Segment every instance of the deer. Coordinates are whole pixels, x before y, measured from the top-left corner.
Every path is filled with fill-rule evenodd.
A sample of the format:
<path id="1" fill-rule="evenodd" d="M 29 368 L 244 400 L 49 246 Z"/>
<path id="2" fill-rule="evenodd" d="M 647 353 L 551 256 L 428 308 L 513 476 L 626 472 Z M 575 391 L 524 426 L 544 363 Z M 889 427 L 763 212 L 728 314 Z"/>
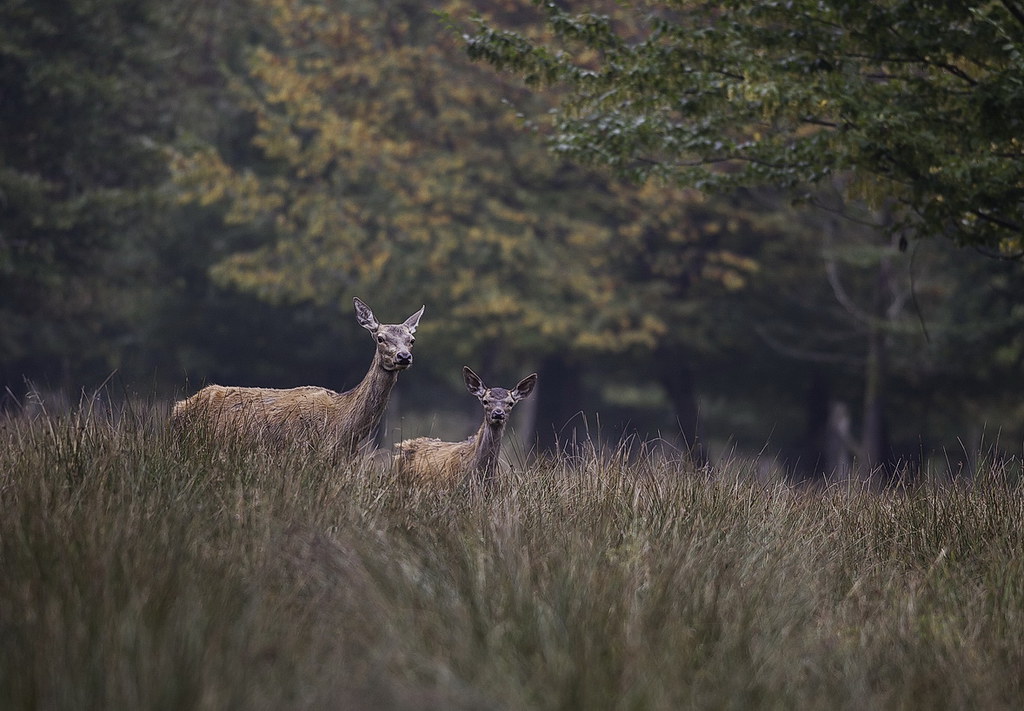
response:
<path id="1" fill-rule="evenodd" d="M 536 373 L 526 376 L 511 390 L 498 387 L 489 388 L 471 368 L 463 366 L 463 377 L 467 390 L 479 400 L 484 410 L 483 421 L 476 433 L 463 442 L 448 442 L 428 437 L 405 440 L 394 445 L 393 462 L 398 475 L 416 481 L 449 484 L 455 484 L 474 476 L 483 484 L 488 484 L 494 480 L 498 465 L 503 433 L 511 411 L 516 404 L 530 395 L 536 385 L 538 377 Z"/>
<path id="2" fill-rule="evenodd" d="M 291 442 L 301 442 L 334 455 L 351 456 L 364 449 L 380 422 L 400 373 L 412 365 L 414 336 L 425 306 L 399 324 L 381 324 L 363 301 L 356 296 L 353 300 L 357 322 L 372 334 L 376 347 L 370 367 L 360 383 L 352 389 L 339 393 L 323 387 L 307 386 L 285 389 L 209 385 L 173 406 L 171 423 L 180 431 L 189 427 L 204 426 L 216 439 L 235 438 L 278 446 Z"/>

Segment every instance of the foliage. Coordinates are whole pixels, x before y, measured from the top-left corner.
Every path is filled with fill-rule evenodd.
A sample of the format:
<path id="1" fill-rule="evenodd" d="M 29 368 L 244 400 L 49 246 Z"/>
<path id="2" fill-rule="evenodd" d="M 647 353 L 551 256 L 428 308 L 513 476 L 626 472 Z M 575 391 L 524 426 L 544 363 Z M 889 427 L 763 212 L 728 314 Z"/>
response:
<path id="1" fill-rule="evenodd" d="M 754 476 L 738 461 L 704 472 L 653 452 L 580 451 L 571 457 L 524 465 L 492 491 L 410 489 L 373 469 L 334 466 L 297 450 L 268 453 L 229 448 L 219 451 L 168 436 L 162 412 L 141 404 L 117 416 L 85 405 L 77 411 L 4 421 L 0 429 L 0 616 L 6 653 L 0 663 L 0 705 L 10 708 L 436 708 L 858 708 L 863 707 L 1012 708 L 1023 693 L 1024 636 L 1024 498 L 1017 459 L 983 463 L 976 479 L 875 493 L 853 485 L 804 490 Z"/>
<path id="2" fill-rule="evenodd" d="M 761 447 L 770 435 L 787 459 L 814 468 L 832 407 L 842 406 L 852 414 L 852 434 L 861 450 L 888 451 L 896 460 L 916 460 L 936 446 L 954 446 L 959 437 L 974 449 L 984 435 L 1012 442 L 1024 422 L 1016 375 L 1024 356 L 1018 336 L 1022 312 L 1005 300 L 1024 278 L 1016 261 L 991 259 L 960 248 L 947 240 L 920 240 L 900 252 L 897 237 L 884 235 L 871 225 L 884 219 L 844 200 L 838 191 L 817 191 L 815 199 L 828 210 L 806 211 L 796 216 L 804 225 L 788 231 L 786 237 L 765 245 L 761 253 L 762 269 L 730 306 L 753 333 L 751 352 L 726 353 L 702 373 L 702 387 L 731 402 L 758 403 L 733 422 L 713 415 L 710 430 L 725 431 L 749 448 Z M 877 415 L 884 419 L 879 441 L 869 444 L 868 422 Z M 762 427 L 752 430 L 742 420 L 753 416 Z M 767 433 L 765 420 L 776 428 Z"/>
<path id="3" fill-rule="evenodd" d="M 162 146 L 186 130 L 209 133 L 216 78 L 210 67 L 230 60 L 229 34 L 222 32 L 226 20 L 217 13 L 236 4 L 233 0 L 211 8 L 202 3 L 111 0 L 55 0 L 40 2 L 0 2 L 0 237 L 0 387 L 18 389 L 23 376 L 75 389 L 91 379 L 104 377 L 140 352 L 166 348 L 152 319 L 175 280 L 165 274 L 172 261 L 163 262 L 160 250 L 179 238 L 174 210 L 163 187 L 169 175 Z M 195 252 L 199 246 L 194 239 L 177 253 Z"/>
<path id="4" fill-rule="evenodd" d="M 1020 274 L 1013 263 L 977 264 L 926 241 L 898 256 L 884 243 L 841 228 L 837 246 L 822 250 L 821 223 L 781 208 L 774 194 L 740 190 L 709 197 L 691 188 L 651 182 L 632 187 L 548 153 L 533 117 L 550 109 L 557 96 L 538 96 L 466 59 L 463 48 L 431 11 L 443 9 L 454 22 L 473 10 L 466 2 L 400 3 L 219 0 L 215 3 L 106 0 L 10 1 L 0 4 L 0 385 L 21 398 L 22 376 L 74 393 L 117 372 L 129 389 L 144 383 L 161 391 L 212 381 L 279 386 L 317 383 L 343 390 L 366 368 L 365 344 L 350 316 L 353 292 L 396 317 L 428 303 L 416 374 L 403 388 L 403 415 L 432 428 L 439 401 L 465 397 L 443 386 L 468 361 L 488 374 L 552 367 L 537 398 L 561 401 L 567 418 L 582 412 L 649 432 L 691 431 L 685 410 L 715 415 L 713 434 L 756 449 L 796 436 L 808 375 L 824 369 L 837 399 L 858 400 L 867 325 L 838 303 L 824 274 L 826 251 L 855 303 L 867 308 L 881 260 L 899 270 L 901 307 L 887 326 L 893 420 L 907 439 L 975 437 L 974 427 L 1007 433 L 1023 420 L 1015 385 L 1021 362 Z M 523 1 L 488 2 L 486 23 L 515 28 L 537 44 L 549 42 L 539 9 Z M 765 336 L 789 349 L 829 353 L 827 369 L 783 358 L 765 345 Z M 646 18 L 616 5 L 613 26 L 627 37 L 643 38 Z M 604 52 L 590 47 L 572 56 L 582 65 L 598 67 Z M 577 391 L 557 392 L 558 376 L 583 380 Z M 167 154 L 179 183 L 167 187 Z M 181 189 L 189 201 L 170 204 Z M 909 274 L 918 290 L 902 289 Z"/>
<path id="5" fill-rule="evenodd" d="M 672 330 L 677 341 L 691 333 L 702 348 L 715 349 L 696 303 L 709 294 L 741 289 L 758 264 L 727 244 L 726 236 L 758 228 L 757 216 L 709 201 L 694 191 L 665 188 L 626 189 L 602 175 L 552 161 L 535 135 L 521 131 L 506 102 L 528 102 L 527 94 L 467 61 L 428 8 L 386 3 L 375 11 L 295 0 L 265 0 L 275 28 L 274 39 L 253 48 L 247 77 L 239 77 L 234 87 L 256 121 L 253 142 L 261 159 L 218 147 L 178 153 L 173 166 L 185 201 L 224 206 L 227 223 L 272 230 L 278 238 L 271 244 L 231 256 L 213 267 L 215 277 L 272 301 L 334 303 L 353 293 L 372 294 L 397 310 L 426 301 L 435 318 L 424 319 L 424 332 L 443 340 L 460 357 L 483 353 L 504 363 L 553 353 L 594 354 L 653 350 Z M 454 1 L 440 6 L 453 13 L 462 7 Z M 497 8 L 513 18 L 515 3 Z"/>
<path id="6" fill-rule="evenodd" d="M 8 365 L 30 359 L 57 358 L 71 347 L 82 359 L 110 354 L 95 345 L 105 326 L 104 309 L 115 308 L 116 287 L 91 278 L 106 266 L 104 257 L 117 247 L 120 235 L 138 225 L 138 211 L 152 206 L 152 195 L 144 191 L 163 170 L 160 153 L 145 142 L 159 130 L 154 116 L 141 113 L 140 106 L 155 99 L 147 82 L 155 68 L 151 57 L 139 50 L 157 32 L 156 6 L 110 0 L 89 5 L 71 2 L 37 3 L 7 2 L 0 8 L 0 85 L 4 86 L 0 125 L 0 301 L 5 326 L 0 337 L 0 361 Z"/>
<path id="7" fill-rule="evenodd" d="M 549 40 L 484 18 L 464 38 L 470 56 L 524 77 L 529 83 L 558 86 L 561 107 L 553 115 L 555 152 L 593 163 L 606 164 L 636 179 L 656 174 L 704 190 L 730 189 L 739 184 L 801 188 L 853 171 L 848 194 L 879 206 L 892 201 L 904 209 L 885 229 L 951 237 L 958 243 L 1001 248 L 1015 254 L 1024 248 L 1024 10 L 1016 0 L 955 3 L 906 0 L 867 3 L 851 0 L 690 2 L 672 1 L 622 3 L 615 12 L 573 11 L 556 2 L 535 2 L 545 14 L 540 22 L 558 38 Z"/>

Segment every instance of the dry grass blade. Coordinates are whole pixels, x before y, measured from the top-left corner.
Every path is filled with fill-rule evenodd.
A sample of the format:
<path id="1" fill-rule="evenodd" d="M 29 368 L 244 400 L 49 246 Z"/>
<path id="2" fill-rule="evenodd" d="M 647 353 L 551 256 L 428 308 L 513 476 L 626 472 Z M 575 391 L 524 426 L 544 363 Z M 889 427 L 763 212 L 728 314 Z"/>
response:
<path id="1" fill-rule="evenodd" d="M 1014 462 L 989 462 L 973 481 L 881 493 L 854 489 L 809 489 L 759 477 L 730 462 L 702 470 L 656 445 L 580 446 L 574 454 L 536 461 L 513 451 L 513 468 L 491 487 L 419 488 L 396 480 L 371 461 L 339 465 L 300 447 L 269 452 L 172 437 L 158 408 L 138 407 L 120 414 L 83 408 L 65 414 L 6 420 L 0 430 L 0 636 L 5 652 L 0 670 L 0 705 L 4 708 L 507 708 L 511 709 L 844 708 L 1013 708 L 1024 698 L 1024 563 L 1024 499 Z"/>

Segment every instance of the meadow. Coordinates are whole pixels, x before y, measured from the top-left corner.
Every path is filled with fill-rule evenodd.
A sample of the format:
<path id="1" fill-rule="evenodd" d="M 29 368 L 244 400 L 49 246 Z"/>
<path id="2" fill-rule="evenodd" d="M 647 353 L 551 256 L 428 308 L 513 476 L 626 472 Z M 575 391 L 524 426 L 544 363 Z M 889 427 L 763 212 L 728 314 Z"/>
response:
<path id="1" fill-rule="evenodd" d="M 369 464 L 336 465 L 300 448 L 271 452 L 172 437 L 161 408 L 142 406 L 116 414 L 80 409 L 0 421 L 0 709 L 985 709 L 1020 708 L 1024 701 L 1024 502 L 1018 460 L 984 459 L 973 477 L 950 481 L 922 472 L 914 484 L 882 491 L 854 485 L 807 486 L 758 475 L 739 461 L 701 470 L 658 446 L 581 447 L 572 455 L 523 463 L 487 491 L 469 485 L 443 490 L 405 485 Z"/>

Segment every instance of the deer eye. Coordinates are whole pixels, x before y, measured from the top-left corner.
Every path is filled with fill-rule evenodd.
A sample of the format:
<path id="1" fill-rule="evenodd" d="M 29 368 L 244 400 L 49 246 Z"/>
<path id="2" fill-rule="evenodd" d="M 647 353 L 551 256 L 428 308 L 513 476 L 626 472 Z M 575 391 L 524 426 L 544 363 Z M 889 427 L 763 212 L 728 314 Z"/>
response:
<path id="1" fill-rule="evenodd" d="M 385 341 L 385 337 L 382 335 L 378 335 L 377 338 L 377 342 L 380 343 L 384 343 Z"/>

